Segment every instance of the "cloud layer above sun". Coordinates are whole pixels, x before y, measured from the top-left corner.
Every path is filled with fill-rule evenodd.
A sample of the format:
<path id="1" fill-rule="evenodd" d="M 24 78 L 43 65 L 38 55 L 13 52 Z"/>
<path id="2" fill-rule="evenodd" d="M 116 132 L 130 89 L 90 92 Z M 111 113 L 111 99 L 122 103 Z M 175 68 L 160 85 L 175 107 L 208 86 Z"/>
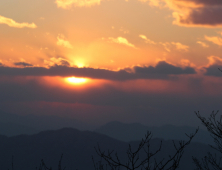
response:
<path id="1" fill-rule="evenodd" d="M 102 0 L 56 0 L 56 3 L 58 7 L 63 8 L 65 9 L 70 8 L 73 6 L 83 7 L 85 6 L 87 7 L 95 5 L 99 5 L 101 1 Z"/>
<path id="2" fill-rule="evenodd" d="M 19 63 L 13 63 L 17 66 L 22 66 L 25 68 L 19 68 L 3 67 L 5 66 L 0 67 L 0 75 L 7 76 L 53 76 L 68 77 L 72 76 L 79 77 L 85 77 L 94 79 L 115 80 L 120 81 L 140 79 L 168 79 L 170 75 L 196 74 L 195 73 L 197 72 L 191 67 L 187 67 L 183 68 L 175 66 L 165 62 L 166 61 L 160 61 L 155 67 L 151 66 L 147 67 L 136 66 L 130 69 L 130 68 L 123 69 L 118 71 L 113 71 L 104 69 L 84 68 L 71 67 L 67 67 L 67 65 L 56 65 L 49 68 L 37 67 L 31 67 L 29 66 L 33 66 L 28 63 L 21 62 Z"/>

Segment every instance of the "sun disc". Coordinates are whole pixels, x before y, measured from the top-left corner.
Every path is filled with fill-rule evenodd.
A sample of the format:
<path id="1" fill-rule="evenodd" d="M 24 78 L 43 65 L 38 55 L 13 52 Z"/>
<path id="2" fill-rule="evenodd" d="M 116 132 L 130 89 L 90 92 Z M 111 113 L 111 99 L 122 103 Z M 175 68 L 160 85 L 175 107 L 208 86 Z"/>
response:
<path id="1" fill-rule="evenodd" d="M 69 83 L 74 84 L 82 84 L 87 82 L 87 79 L 85 78 L 69 77 L 67 79 L 66 77 L 66 81 Z"/>

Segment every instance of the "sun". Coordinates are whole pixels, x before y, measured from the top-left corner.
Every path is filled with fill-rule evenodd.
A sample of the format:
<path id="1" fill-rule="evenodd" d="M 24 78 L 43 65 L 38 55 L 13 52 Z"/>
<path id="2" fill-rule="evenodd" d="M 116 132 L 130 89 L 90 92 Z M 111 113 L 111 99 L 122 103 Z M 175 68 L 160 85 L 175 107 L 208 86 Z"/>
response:
<path id="1" fill-rule="evenodd" d="M 68 83 L 78 85 L 86 83 L 88 80 L 87 78 L 83 78 L 71 77 L 67 77 L 69 78 L 65 78 L 65 79 Z"/>

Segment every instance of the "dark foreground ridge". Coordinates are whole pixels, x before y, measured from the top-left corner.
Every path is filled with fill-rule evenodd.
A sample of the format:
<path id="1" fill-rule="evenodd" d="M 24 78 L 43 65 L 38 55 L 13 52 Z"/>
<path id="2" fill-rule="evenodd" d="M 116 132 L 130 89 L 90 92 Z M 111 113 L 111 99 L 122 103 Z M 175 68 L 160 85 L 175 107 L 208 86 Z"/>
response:
<path id="1" fill-rule="evenodd" d="M 101 149 L 104 150 L 113 149 L 118 152 L 119 157 L 124 160 L 126 157 L 126 152 L 129 143 L 123 142 L 117 140 L 104 135 L 93 132 L 87 131 L 80 131 L 75 129 L 69 128 L 64 128 L 59 130 L 44 131 L 34 135 L 21 135 L 13 137 L 0 136 L 0 166 L 2 170 L 10 169 L 13 155 L 14 159 L 14 170 L 20 170 L 18 169 L 27 170 L 35 170 L 39 165 L 42 159 L 44 160 L 45 164 L 53 169 L 57 169 L 58 163 L 63 153 L 62 166 L 66 166 L 66 170 L 88 170 L 93 169 L 92 155 L 96 161 L 99 161 L 100 159 L 96 153 L 94 148 L 99 144 Z M 197 143 L 191 143 L 186 149 L 181 161 L 180 167 L 179 169 L 183 170 L 192 169 L 195 167 L 192 163 L 192 156 L 200 158 L 204 155 L 206 155 L 208 150 L 212 151 L 208 145 Z M 157 159 L 160 159 L 162 157 L 167 157 L 174 150 L 173 145 L 171 140 L 163 141 L 162 149 Z M 152 149 L 158 148 L 161 140 L 156 138 L 151 140 L 151 145 Z M 130 144 L 136 147 L 139 142 L 135 141 Z"/>

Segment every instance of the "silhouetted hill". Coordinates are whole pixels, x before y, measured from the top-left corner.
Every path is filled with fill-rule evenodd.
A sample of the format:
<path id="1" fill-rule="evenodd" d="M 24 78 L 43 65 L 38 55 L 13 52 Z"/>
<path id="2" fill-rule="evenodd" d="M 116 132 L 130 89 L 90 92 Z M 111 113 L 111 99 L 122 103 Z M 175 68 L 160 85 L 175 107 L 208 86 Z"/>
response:
<path id="1" fill-rule="evenodd" d="M 162 138 L 165 140 L 173 140 L 171 139 L 180 140 L 185 140 L 186 138 L 185 132 L 187 134 L 194 133 L 196 129 L 192 127 L 184 126 L 179 126 L 167 125 L 159 127 L 147 126 L 138 123 L 134 123 L 128 124 L 115 121 L 106 124 L 95 130 L 95 132 L 101 133 L 116 139 L 127 142 L 135 140 L 140 140 L 144 135 L 147 131 L 151 131 L 153 135 L 154 138 Z M 203 130 L 199 129 L 199 131 L 195 138 L 192 141 L 204 143 L 206 144 L 213 143 L 213 141 L 208 132 Z"/>
<path id="2" fill-rule="evenodd" d="M 58 130 L 45 131 L 34 135 L 21 135 L 12 137 L 0 136 L 0 166 L 2 170 L 6 170 L 11 167 L 11 162 L 12 154 L 14 157 L 14 169 L 17 170 L 35 170 L 35 167 L 39 165 L 42 158 L 48 166 L 52 166 L 53 170 L 57 169 L 58 162 L 62 153 L 64 154 L 62 165 L 65 165 L 67 170 L 73 170 L 77 169 L 82 170 L 94 170 L 91 156 L 94 155 L 96 160 L 100 160 L 96 154 L 94 148 L 96 146 L 99 144 L 102 150 L 111 150 L 113 149 L 117 151 L 121 160 L 126 158 L 125 154 L 129 143 L 119 141 L 104 135 L 93 132 L 87 131 L 80 131 L 75 129 L 69 128 L 65 128 Z M 193 143 L 187 147 L 181 162 L 181 170 L 193 169 L 192 156 L 201 157 L 206 154 L 208 150 L 210 150 L 209 146 L 202 144 L 197 143 Z M 174 152 L 172 141 L 164 141 L 163 146 L 161 151 L 158 155 L 157 159 L 161 159 L 163 157 L 167 158 L 170 153 Z M 160 139 L 153 139 L 151 142 L 151 149 L 158 148 L 160 143 Z M 135 141 L 130 143 L 134 149 L 139 143 Z M 142 158 L 145 155 L 141 155 Z"/>
<path id="3" fill-rule="evenodd" d="M 94 148 L 99 142 L 102 148 L 107 148 L 107 146 L 115 149 L 119 148 L 123 148 L 127 145 L 123 142 L 118 141 L 109 137 L 88 131 L 82 132 L 78 130 L 69 128 L 53 131 L 46 131 L 33 135 L 21 135 L 13 137 L 0 138 L 0 163 L 1 169 L 8 169 L 11 164 L 11 158 L 14 154 L 14 160 L 15 170 L 20 169 L 25 170 L 29 170 L 33 169 L 40 164 L 41 159 L 44 159 L 47 165 L 52 166 L 56 169 L 58 164 L 58 162 L 62 153 L 64 154 L 63 165 L 67 165 L 67 169 L 73 169 L 77 168 L 85 170 L 92 169 L 93 165 L 91 156 L 95 154 Z"/>
<path id="4" fill-rule="evenodd" d="M 8 138 L 8 137 L 4 135 L 0 135 L 0 141 L 5 140 Z"/>

